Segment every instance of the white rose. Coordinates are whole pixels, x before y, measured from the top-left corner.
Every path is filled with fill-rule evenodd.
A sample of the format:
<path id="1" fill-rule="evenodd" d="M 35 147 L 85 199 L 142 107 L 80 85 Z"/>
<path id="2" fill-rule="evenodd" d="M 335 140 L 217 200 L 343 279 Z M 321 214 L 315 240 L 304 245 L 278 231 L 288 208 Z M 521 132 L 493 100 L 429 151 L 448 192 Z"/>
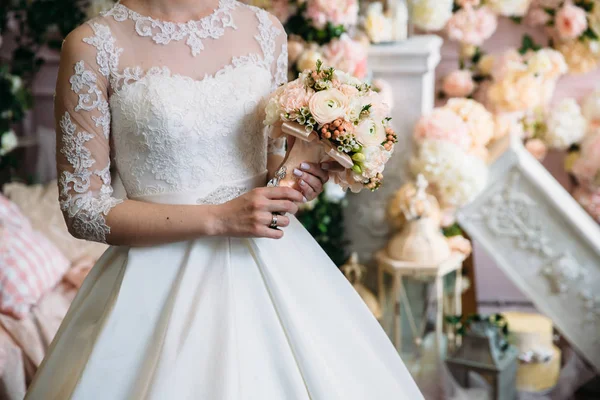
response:
<path id="1" fill-rule="evenodd" d="M 379 173 L 383 173 L 386 164 L 391 156 L 391 152 L 386 151 L 381 145 L 372 145 L 363 148 L 362 153 L 365 156 L 365 160 L 362 164 L 363 168 L 363 172 L 362 176 L 367 179 L 375 177 Z"/>
<path id="2" fill-rule="evenodd" d="M 10 130 L 1 135 L 0 148 L 0 155 L 4 155 L 16 148 L 18 143 L 18 139 L 14 131 Z"/>
<path id="3" fill-rule="evenodd" d="M 370 118 L 366 118 L 356 126 L 355 133 L 357 140 L 364 146 L 377 146 L 382 144 L 386 140 L 386 136 L 385 127 L 381 123 L 374 120 Z"/>
<path id="4" fill-rule="evenodd" d="M 13 93 L 15 93 L 22 88 L 22 79 L 18 76 L 13 75 L 12 77 L 11 75 L 11 89 Z"/>
<path id="5" fill-rule="evenodd" d="M 346 193 L 341 186 L 333 182 L 329 181 L 324 185 L 324 196 L 326 200 L 332 203 L 339 203 L 346 197 Z"/>
<path id="6" fill-rule="evenodd" d="M 309 106 L 310 111 L 314 119 L 321 125 L 328 123 L 330 123 L 339 118 L 344 118 L 346 114 L 346 110 L 348 106 L 349 99 L 342 92 L 337 89 L 330 89 L 318 92 L 310 99 Z"/>
<path id="7" fill-rule="evenodd" d="M 427 31 L 438 31 L 444 28 L 452 16 L 453 0 L 413 0 L 411 12 L 411 22 L 420 29 Z"/>
<path id="8" fill-rule="evenodd" d="M 390 41 L 392 40 L 392 34 L 393 30 L 391 22 L 384 14 L 383 10 L 383 6 L 381 2 L 376 2 L 369 5 L 364 22 L 364 28 L 372 43 L 380 43 Z"/>
<path id="9" fill-rule="evenodd" d="M 302 53 L 298 59 L 296 66 L 299 71 L 314 70 L 318 61 L 319 60 L 323 60 L 323 55 L 319 52 L 313 49 L 308 49 Z"/>
<path id="10" fill-rule="evenodd" d="M 581 141 L 584 137 L 587 131 L 587 121 L 583 115 L 580 107 L 574 98 L 565 98 L 558 103 L 550 112 L 546 122 L 547 128 L 543 140 L 549 147 L 560 150 L 564 150 L 568 148 L 572 145 Z"/>

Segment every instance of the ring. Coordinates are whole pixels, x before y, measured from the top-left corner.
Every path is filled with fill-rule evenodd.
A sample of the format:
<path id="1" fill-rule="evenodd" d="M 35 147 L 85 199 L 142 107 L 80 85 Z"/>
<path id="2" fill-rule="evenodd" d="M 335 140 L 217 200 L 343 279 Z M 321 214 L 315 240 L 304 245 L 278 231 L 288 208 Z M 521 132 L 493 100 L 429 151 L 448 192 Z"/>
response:
<path id="1" fill-rule="evenodd" d="M 278 227 L 278 217 L 276 213 L 272 213 L 272 219 L 270 224 L 269 227 L 273 229 L 277 229 Z"/>

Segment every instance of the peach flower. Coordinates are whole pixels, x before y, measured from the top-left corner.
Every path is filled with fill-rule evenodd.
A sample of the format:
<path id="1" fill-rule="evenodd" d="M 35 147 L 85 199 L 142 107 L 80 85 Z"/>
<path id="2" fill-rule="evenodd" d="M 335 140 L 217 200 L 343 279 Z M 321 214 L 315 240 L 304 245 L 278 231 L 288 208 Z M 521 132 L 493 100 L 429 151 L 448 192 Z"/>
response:
<path id="1" fill-rule="evenodd" d="M 450 110 L 443 108 L 436 108 L 428 115 L 423 116 L 418 122 L 415 128 L 414 137 L 417 143 L 421 143 L 428 139 L 449 141 L 460 147 L 463 151 L 468 151 L 471 146 L 472 141 L 469 132 L 467 124 L 455 113 Z"/>
<path id="2" fill-rule="evenodd" d="M 466 255 L 470 255 L 472 251 L 472 245 L 470 241 L 464 237 L 460 235 L 456 236 L 453 236 L 446 239 L 449 246 L 452 251 L 461 253 Z"/>
<path id="3" fill-rule="evenodd" d="M 545 96 L 548 92 L 545 85 L 546 81 L 533 75 L 527 71 L 517 71 L 510 71 L 502 80 L 493 83 L 488 91 L 488 99 L 495 112 L 513 112 L 533 110 L 546 102 Z"/>
<path id="4" fill-rule="evenodd" d="M 550 15 L 541 7 L 532 7 L 527 14 L 524 20 L 525 24 L 532 27 L 538 27 L 545 26 L 551 19 Z"/>
<path id="5" fill-rule="evenodd" d="M 586 41 L 573 40 L 571 41 L 561 42 L 556 47 L 558 51 L 562 53 L 569 68 L 569 72 L 575 74 L 584 74 L 595 70 L 598 66 L 599 58 L 599 54 L 595 52 L 593 47 L 592 42 Z"/>
<path id="6" fill-rule="evenodd" d="M 456 41 L 477 46 L 482 45 L 484 41 L 491 37 L 497 28 L 497 16 L 486 7 L 475 9 L 471 7 L 465 7 L 454 14 L 447 25 L 447 32 L 450 39 Z"/>
<path id="7" fill-rule="evenodd" d="M 321 51 L 326 60 L 328 65 L 348 73 L 360 79 L 364 78 L 367 74 L 367 64 L 368 50 L 361 42 L 353 40 L 346 33 L 339 38 L 333 40 L 322 47 Z"/>
<path id="8" fill-rule="evenodd" d="M 480 5 L 481 1 L 482 0 L 456 0 L 456 3 L 461 7 L 476 7 Z"/>
<path id="9" fill-rule="evenodd" d="M 471 99 L 459 98 L 453 98 L 448 101 L 445 108 L 451 110 L 460 117 L 467 125 L 471 139 L 471 148 L 476 149 L 485 147 L 490 142 L 494 135 L 494 130 L 495 126 L 492 114 L 481 104 Z"/>
<path id="10" fill-rule="evenodd" d="M 588 136 L 582 143 L 580 157 L 574 162 L 572 171 L 579 183 L 588 188 L 596 191 L 600 190 L 600 131 L 594 135 Z"/>
<path id="11" fill-rule="evenodd" d="M 308 89 L 304 87 L 304 85 L 295 82 L 289 84 L 283 92 L 279 98 L 279 102 L 281 109 L 288 113 L 292 113 L 296 112 L 300 109 L 309 105 L 310 98 L 314 92 L 312 89 Z"/>
<path id="12" fill-rule="evenodd" d="M 493 79 L 496 81 L 502 80 L 508 73 L 509 71 L 518 70 L 525 70 L 526 67 L 523 61 L 523 58 L 516 49 L 511 49 L 506 51 L 499 57 L 493 57 L 493 65 L 490 69 L 490 73 Z M 488 66 L 489 69 L 489 63 Z"/>
<path id="13" fill-rule="evenodd" d="M 475 88 L 475 83 L 473 79 L 471 71 L 467 70 L 455 70 L 445 77 L 442 89 L 447 96 L 452 97 L 466 97 L 472 94 Z"/>
<path id="14" fill-rule="evenodd" d="M 541 162 L 546 156 L 548 152 L 548 148 L 547 147 L 542 140 L 538 139 L 530 139 L 525 143 L 525 147 L 532 156 Z"/>
<path id="15" fill-rule="evenodd" d="M 296 37 L 290 37 L 288 41 L 288 61 L 290 65 L 294 65 L 298 60 L 305 49 L 305 44 L 303 40 Z"/>
<path id="16" fill-rule="evenodd" d="M 570 39 L 574 39 L 580 36 L 587 28 L 587 19 L 586 12 L 581 8 L 567 2 L 556 14 L 555 25 L 559 35 L 563 39 L 569 40 Z"/>
<path id="17" fill-rule="evenodd" d="M 577 187 L 573 193 L 573 196 L 590 216 L 597 222 L 600 224 L 600 190 L 592 191 L 587 189 L 583 187 Z"/>

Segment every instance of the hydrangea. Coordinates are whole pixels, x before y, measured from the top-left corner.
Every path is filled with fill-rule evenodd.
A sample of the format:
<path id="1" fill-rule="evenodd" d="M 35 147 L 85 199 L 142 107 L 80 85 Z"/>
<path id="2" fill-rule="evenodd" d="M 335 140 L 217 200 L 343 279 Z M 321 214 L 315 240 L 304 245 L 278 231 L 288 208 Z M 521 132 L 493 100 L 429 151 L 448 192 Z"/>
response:
<path id="1" fill-rule="evenodd" d="M 573 98 L 565 98 L 558 103 L 549 113 L 546 123 L 547 127 L 544 137 L 545 143 L 550 147 L 555 149 L 564 150 L 568 149 L 572 145 L 577 143 L 583 139 L 587 130 L 587 122 L 578 103 Z"/>
<path id="2" fill-rule="evenodd" d="M 488 168 L 484 161 L 463 151 L 456 145 L 450 142 L 435 140 L 428 140 L 423 143 L 418 154 L 411 162 L 411 169 L 414 175 L 422 174 L 434 188 L 438 198 L 443 205 L 449 207 L 459 207 L 467 204 L 471 201 L 485 189 L 488 177 Z"/>

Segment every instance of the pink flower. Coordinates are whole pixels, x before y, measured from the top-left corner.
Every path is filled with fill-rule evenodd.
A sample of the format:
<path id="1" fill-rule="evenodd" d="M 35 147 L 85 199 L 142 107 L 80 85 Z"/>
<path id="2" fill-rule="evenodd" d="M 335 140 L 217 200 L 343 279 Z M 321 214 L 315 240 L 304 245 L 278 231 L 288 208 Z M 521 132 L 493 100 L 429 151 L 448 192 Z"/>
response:
<path id="1" fill-rule="evenodd" d="M 446 95 L 450 97 L 466 97 L 472 94 L 475 88 L 475 83 L 473 80 L 471 71 L 467 70 L 455 70 L 445 77 L 443 84 L 443 90 Z"/>
<path id="2" fill-rule="evenodd" d="M 328 65 L 361 79 L 365 77 L 367 73 L 367 65 L 368 49 L 360 42 L 356 41 L 345 34 L 338 39 L 335 39 L 323 46 L 322 53 L 326 60 Z"/>
<path id="3" fill-rule="evenodd" d="M 426 140 L 442 140 L 451 142 L 455 144 L 465 151 L 469 150 L 472 144 L 472 140 L 469 134 L 468 126 L 463 119 L 459 117 L 456 113 L 444 108 L 438 108 L 433 110 L 430 114 L 422 117 L 418 122 L 415 128 L 414 137 L 417 143 L 421 143 Z"/>
<path id="4" fill-rule="evenodd" d="M 446 239 L 451 250 L 462 253 L 466 255 L 470 255 L 472 251 L 472 245 L 470 241 L 464 237 L 460 235 L 456 236 L 453 236 Z"/>
<path id="5" fill-rule="evenodd" d="M 482 45 L 484 41 L 491 37 L 497 28 L 497 16 L 486 7 L 475 9 L 471 7 L 465 7 L 454 14 L 448 23 L 447 28 L 448 37 L 452 40 L 462 43 L 477 46 Z"/>
<path id="6" fill-rule="evenodd" d="M 587 189 L 583 187 L 577 187 L 573 193 L 573 196 L 593 219 L 600 224 L 600 190 L 592 191 Z"/>
<path id="7" fill-rule="evenodd" d="M 585 11 L 581 8 L 567 2 L 557 13 L 555 23 L 558 33 L 562 39 L 574 39 L 580 36 L 587 28 L 587 17 Z"/>
<path id="8" fill-rule="evenodd" d="M 525 24 L 532 27 L 537 27 L 544 26 L 551 20 L 550 16 L 543 8 L 539 7 L 532 7 L 529 11 L 524 20 Z"/>
<path id="9" fill-rule="evenodd" d="M 288 113 L 292 113 L 296 112 L 300 109 L 308 106 L 312 95 L 315 92 L 311 89 L 307 89 L 302 85 L 295 81 L 286 86 L 286 89 L 282 93 L 279 98 L 279 103 L 281 107 L 284 111 Z"/>
<path id="10" fill-rule="evenodd" d="M 499 81 L 503 79 L 509 71 L 517 69 L 526 69 L 526 66 L 524 64 L 523 58 L 516 49 L 511 49 L 504 52 L 501 56 L 494 59 L 494 65 L 491 74 L 494 81 Z"/>
<path id="11" fill-rule="evenodd" d="M 358 13 L 359 9 L 357 0 L 307 0 L 307 6 L 305 14 L 305 17 L 311 20 L 312 24 L 319 29 L 323 29 L 327 24 L 329 22 L 334 25 L 342 25 L 347 26 L 356 25 L 358 18 Z"/>
<path id="12" fill-rule="evenodd" d="M 546 156 L 548 151 L 547 147 L 542 140 L 538 139 L 531 139 L 526 142 L 525 147 L 529 152 L 535 158 L 539 161 L 542 161 Z"/>
<path id="13" fill-rule="evenodd" d="M 580 156 L 573 164 L 572 172 L 575 176 L 580 184 L 588 188 L 588 189 L 597 191 L 600 190 L 600 132 L 587 137 L 582 143 Z"/>

